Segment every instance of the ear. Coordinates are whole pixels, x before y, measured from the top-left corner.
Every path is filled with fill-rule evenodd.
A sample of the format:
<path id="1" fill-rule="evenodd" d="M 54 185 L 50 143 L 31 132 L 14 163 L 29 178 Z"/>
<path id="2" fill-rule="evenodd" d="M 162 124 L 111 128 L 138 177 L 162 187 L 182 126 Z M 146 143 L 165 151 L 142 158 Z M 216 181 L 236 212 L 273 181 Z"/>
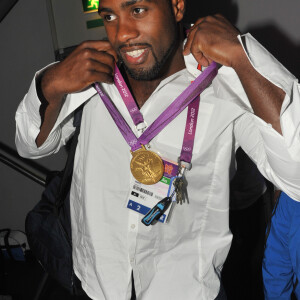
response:
<path id="1" fill-rule="evenodd" d="M 174 13 L 175 18 L 177 22 L 180 22 L 183 18 L 185 10 L 185 0 L 171 0 L 172 2 L 172 6 Z"/>

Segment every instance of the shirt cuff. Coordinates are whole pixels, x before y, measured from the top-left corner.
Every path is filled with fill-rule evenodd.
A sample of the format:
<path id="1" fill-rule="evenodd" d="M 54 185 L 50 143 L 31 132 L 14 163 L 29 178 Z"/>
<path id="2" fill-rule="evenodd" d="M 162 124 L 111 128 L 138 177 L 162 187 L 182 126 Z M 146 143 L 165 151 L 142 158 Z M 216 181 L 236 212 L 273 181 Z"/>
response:
<path id="1" fill-rule="evenodd" d="M 238 38 L 250 62 L 257 72 L 258 72 L 264 77 L 275 85 L 283 90 L 290 96 L 293 84 L 296 79 L 271 53 L 267 50 L 249 33 L 243 35 L 239 35 Z"/>
<path id="2" fill-rule="evenodd" d="M 39 133 L 41 124 L 41 119 L 39 111 L 41 103 L 37 94 L 36 85 L 36 79 L 43 71 L 45 68 L 36 73 L 33 79 L 28 92 L 25 96 L 23 100 L 20 104 L 17 110 L 15 120 L 16 118 L 16 143 L 19 154 L 24 157 L 30 157 L 35 154 L 38 150 L 35 141 Z"/>
<path id="3" fill-rule="evenodd" d="M 28 92 L 19 106 L 16 115 L 16 122 L 17 126 L 16 137 L 16 143 L 20 155 L 25 157 L 38 158 L 52 153 L 56 153 L 59 149 L 66 141 L 73 131 L 72 120 L 73 113 L 76 108 L 96 94 L 96 90 L 91 87 L 81 92 L 67 95 L 56 122 L 45 142 L 38 148 L 35 141 L 40 131 L 41 122 L 40 110 L 41 102 L 38 96 L 36 84 L 36 79 L 48 68 L 54 64 L 50 64 L 36 73 L 30 87 Z"/>
<path id="4" fill-rule="evenodd" d="M 275 149 L 278 154 L 280 153 L 279 144 L 284 144 L 291 158 L 296 161 L 300 161 L 300 142 L 299 138 L 300 134 L 300 124 L 299 120 L 300 110 L 300 101 L 298 81 L 286 68 L 259 43 L 255 39 L 250 33 L 238 37 L 251 64 L 262 76 L 284 91 L 286 95 L 281 108 L 280 119 L 282 132 L 282 136 L 274 130 L 271 130 L 272 126 L 266 123 L 262 120 L 256 117 L 262 135 L 269 147 Z"/>

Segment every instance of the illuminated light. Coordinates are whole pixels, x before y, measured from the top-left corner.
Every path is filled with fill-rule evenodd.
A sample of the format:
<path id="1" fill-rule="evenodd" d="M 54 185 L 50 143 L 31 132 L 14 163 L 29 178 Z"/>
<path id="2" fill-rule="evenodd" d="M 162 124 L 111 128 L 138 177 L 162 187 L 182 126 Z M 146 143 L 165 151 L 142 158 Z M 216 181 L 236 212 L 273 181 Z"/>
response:
<path id="1" fill-rule="evenodd" d="M 97 12 L 99 7 L 99 0 L 82 0 L 83 9 L 85 13 Z"/>

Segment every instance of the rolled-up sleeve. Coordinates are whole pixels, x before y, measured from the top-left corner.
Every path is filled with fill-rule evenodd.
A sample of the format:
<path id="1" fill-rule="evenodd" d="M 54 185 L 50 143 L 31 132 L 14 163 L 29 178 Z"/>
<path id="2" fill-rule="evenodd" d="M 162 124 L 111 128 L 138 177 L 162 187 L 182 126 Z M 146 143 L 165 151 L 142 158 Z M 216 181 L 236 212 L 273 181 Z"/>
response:
<path id="1" fill-rule="evenodd" d="M 43 70 L 36 73 L 28 92 L 20 104 L 17 110 L 15 120 L 16 118 L 16 132 L 15 141 L 18 152 L 20 156 L 33 159 L 37 159 L 54 153 L 58 152 L 61 146 L 65 145 L 74 132 L 73 121 L 73 115 L 76 108 L 77 108 L 95 94 L 95 90 L 91 88 L 79 93 L 68 95 L 65 99 L 57 120 L 46 141 L 38 148 L 35 141 L 40 131 L 41 122 L 40 109 L 41 103 L 37 94 L 36 85 L 36 78 Z"/>
<path id="2" fill-rule="evenodd" d="M 275 85 L 282 89 L 286 95 L 281 109 L 280 118 L 282 135 L 273 129 L 271 125 L 254 115 L 245 94 L 241 93 L 241 101 L 240 105 L 245 107 L 245 113 L 235 121 L 235 135 L 238 142 L 249 156 L 256 162 L 259 169 L 264 176 L 275 184 L 279 188 L 284 191 L 293 199 L 300 201 L 300 106 L 300 88 L 297 79 L 284 67 L 262 46 L 249 34 L 239 38 L 249 59 L 254 68 L 263 76 Z M 236 91 L 236 95 L 240 93 Z"/>

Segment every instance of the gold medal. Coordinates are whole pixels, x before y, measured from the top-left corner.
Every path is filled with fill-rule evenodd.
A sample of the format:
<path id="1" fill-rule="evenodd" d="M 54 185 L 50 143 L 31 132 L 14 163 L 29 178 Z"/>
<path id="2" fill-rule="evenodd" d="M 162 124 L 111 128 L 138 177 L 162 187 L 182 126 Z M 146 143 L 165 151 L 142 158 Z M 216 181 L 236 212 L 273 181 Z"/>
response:
<path id="1" fill-rule="evenodd" d="M 131 170 L 132 174 L 135 178 L 137 180 L 141 183 L 147 185 L 151 185 L 157 183 L 162 177 L 164 173 L 164 165 L 162 160 L 159 155 L 151 151 L 145 149 L 144 145 L 142 145 L 142 148 L 132 152 L 132 159 L 130 165 Z"/>

